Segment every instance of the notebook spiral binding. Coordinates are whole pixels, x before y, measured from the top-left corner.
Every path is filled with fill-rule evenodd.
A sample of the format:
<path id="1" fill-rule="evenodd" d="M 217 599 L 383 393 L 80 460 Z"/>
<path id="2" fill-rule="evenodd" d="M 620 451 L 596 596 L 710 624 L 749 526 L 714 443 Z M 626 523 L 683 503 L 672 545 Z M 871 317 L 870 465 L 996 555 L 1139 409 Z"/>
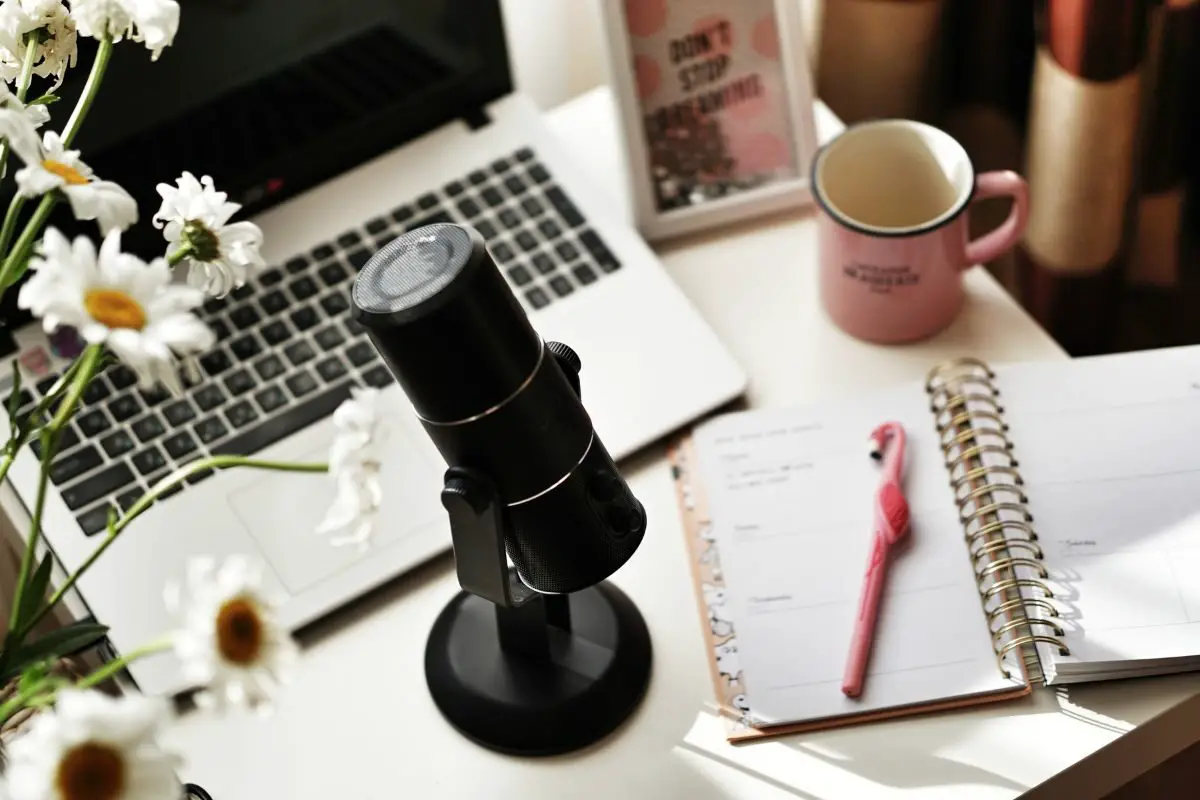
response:
<path id="1" fill-rule="evenodd" d="M 969 554 L 1000 670 L 1009 677 L 1018 677 L 1012 670 L 1013 660 L 1031 684 L 1044 683 L 1045 679 L 1037 653 L 1038 643 L 1055 647 L 1064 655 L 1068 655 L 1050 587 L 1045 582 L 1047 576 L 1013 444 L 1009 438 L 1000 391 L 995 385 L 993 371 L 979 359 L 961 358 L 941 364 L 930 372 L 925 386 L 959 513 Z"/>

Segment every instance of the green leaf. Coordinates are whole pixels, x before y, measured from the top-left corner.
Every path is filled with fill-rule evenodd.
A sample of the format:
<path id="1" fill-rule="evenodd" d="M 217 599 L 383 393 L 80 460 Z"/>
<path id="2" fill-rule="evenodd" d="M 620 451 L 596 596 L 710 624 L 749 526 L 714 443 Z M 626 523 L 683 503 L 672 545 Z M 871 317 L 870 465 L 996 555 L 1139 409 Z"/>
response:
<path id="1" fill-rule="evenodd" d="M 108 626 L 86 621 L 81 621 L 53 631 L 19 649 L 12 657 L 9 668 L 0 678 L 6 681 L 19 674 L 25 666 L 45 659 L 58 658 L 81 650 L 101 640 L 108 632 Z"/>
<path id="2" fill-rule="evenodd" d="M 23 628 L 26 624 L 40 608 L 45 597 L 53 567 L 53 556 L 48 551 L 43 559 L 31 576 L 23 595 L 18 616 L 18 627 Z"/>
<path id="3" fill-rule="evenodd" d="M 19 396 L 21 389 L 21 373 L 18 359 L 14 359 L 12 363 L 11 372 L 13 379 L 13 383 L 10 395 L 7 400 L 7 409 L 10 420 L 15 420 L 19 406 Z"/>
<path id="4" fill-rule="evenodd" d="M 53 659 L 48 659 L 26 666 L 22 671 L 18 685 L 18 691 L 23 693 L 37 686 L 45 681 L 49 676 L 55 662 Z"/>
<path id="5" fill-rule="evenodd" d="M 58 96 L 53 94 L 45 94 L 29 102 L 27 105 L 50 105 L 55 103 L 62 99 Z"/>

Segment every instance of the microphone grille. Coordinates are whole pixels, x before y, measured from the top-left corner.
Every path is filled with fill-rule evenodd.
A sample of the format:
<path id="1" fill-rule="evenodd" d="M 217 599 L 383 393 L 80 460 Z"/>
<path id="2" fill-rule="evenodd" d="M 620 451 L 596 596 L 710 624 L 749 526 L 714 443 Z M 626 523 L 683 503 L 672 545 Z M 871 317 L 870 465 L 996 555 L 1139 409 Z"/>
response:
<path id="1" fill-rule="evenodd" d="M 392 314 L 405 311 L 420 305 L 449 286 L 469 262 L 473 251 L 473 238 L 463 227 L 449 223 L 438 223 L 408 231 L 382 248 L 364 266 L 354 282 L 352 301 L 359 310 L 373 314 Z"/>

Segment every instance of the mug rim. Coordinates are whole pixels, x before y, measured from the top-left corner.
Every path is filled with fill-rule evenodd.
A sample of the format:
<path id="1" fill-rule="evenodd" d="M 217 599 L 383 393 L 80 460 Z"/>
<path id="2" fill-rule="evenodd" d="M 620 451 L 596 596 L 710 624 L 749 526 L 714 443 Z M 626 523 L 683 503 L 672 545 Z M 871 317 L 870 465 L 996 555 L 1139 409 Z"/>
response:
<path id="1" fill-rule="evenodd" d="M 813 159 L 810 171 L 810 184 L 813 197 L 820 208 L 838 224 L 857 232 L 877 237 L 900 238 L 922 235 L 934 231 L 955 221 L 969 205 L 975 194 L 978 172 L 970 155 L 959 141 L 941 129 L 923 122 L 901 118 L 885 118 L 862 121 L 849 125 L 819 148 Z M 859 222 L 847 216 L 824 196 L 819 178 L 819 173 L 825 158 L 834 146 L 847 135 L 866 128 L 900 127 L 917 129 L 928 135 L 946 140 L 960 153 L 970 172 L 970 181 L 966 189 L 948 210 L 929 220 L 914 226 L 898 227 L 871 226 Z"/>

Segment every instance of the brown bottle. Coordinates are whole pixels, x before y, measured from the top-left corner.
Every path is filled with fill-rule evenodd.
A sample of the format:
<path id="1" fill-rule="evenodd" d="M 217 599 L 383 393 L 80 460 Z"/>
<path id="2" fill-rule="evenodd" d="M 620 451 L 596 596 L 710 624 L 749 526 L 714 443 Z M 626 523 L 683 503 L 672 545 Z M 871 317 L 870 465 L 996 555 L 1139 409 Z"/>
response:
<path id="1" fill-rule="evenodd" d="M 1025 176 L 1029 182 L 1031 211 L 1028 230 L 1016 254 L 1020 298 L 1038 322 L 1073 356 L 1109 352 L 1115 339 L 1124 260 L 1127 249 L 1127 217 L 1133 184 L 1149 4 L 1148 0 L 1039 0 L 1036 18 L 1038 42 L 1036 50 L 1027 135 Z"/>

